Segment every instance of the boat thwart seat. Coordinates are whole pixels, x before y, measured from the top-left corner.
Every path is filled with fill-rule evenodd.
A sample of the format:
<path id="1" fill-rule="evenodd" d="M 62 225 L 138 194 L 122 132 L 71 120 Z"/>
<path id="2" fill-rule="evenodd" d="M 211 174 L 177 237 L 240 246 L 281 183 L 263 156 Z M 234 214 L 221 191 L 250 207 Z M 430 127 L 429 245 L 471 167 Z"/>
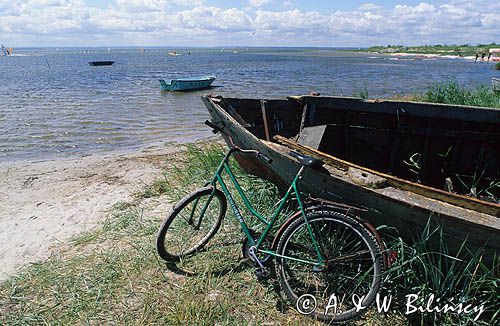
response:
<path id="1" fill-rule="evenodd" d="M 324 163 L 322 160 L 309 156 L 298 153 L 294 151 L 292 151 L 287 154 L 297 159 L 302 165 L 307 166 L 314 168 L 318 168 L 324 165 Z"/>

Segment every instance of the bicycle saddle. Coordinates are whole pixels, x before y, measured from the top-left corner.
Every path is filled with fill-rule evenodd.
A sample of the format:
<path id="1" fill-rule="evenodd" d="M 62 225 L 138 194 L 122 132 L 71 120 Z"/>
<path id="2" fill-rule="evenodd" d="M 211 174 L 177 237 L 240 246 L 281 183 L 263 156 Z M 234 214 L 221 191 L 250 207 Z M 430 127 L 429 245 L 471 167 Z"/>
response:
<path id="1" fill-rule="evenodd" d="M 292 151 L 287 154 L 297 159 L 302 165 L 311 167 L 312 168 L 317 168 L 321 167 L 324 163 L 322 160 L 309 156 L 297 153 L 298 152 Z"/>

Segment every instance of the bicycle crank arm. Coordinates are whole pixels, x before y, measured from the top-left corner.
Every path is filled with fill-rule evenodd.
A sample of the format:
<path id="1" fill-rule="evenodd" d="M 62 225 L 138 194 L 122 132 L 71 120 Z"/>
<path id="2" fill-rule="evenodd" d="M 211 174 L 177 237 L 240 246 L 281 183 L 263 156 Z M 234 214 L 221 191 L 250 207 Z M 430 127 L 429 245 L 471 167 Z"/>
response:
<path id="1" fill-rule="evenodd" d="M 251 246 L 248 251 L 250 256 L 253 260 L 255 262 L 259 265 L 259 268 L 264 269 L 266 269 L 265 268 L 262 261 L 258 258 L 256 254 L 256 250 L 255 246 Z"/>

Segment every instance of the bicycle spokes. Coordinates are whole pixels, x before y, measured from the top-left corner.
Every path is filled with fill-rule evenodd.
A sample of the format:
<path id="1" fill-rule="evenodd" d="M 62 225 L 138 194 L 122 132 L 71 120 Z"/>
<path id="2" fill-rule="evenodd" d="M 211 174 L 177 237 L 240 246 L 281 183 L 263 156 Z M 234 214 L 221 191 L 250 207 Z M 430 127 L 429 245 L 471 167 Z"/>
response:
<path id="1" fill-rule="evenodd" d="M 361 225 L 350 221 L 348 217 L 337 218 L 337 214 L 329 213 L 322 217 L 313 215 L 308 223 L 323 258 L 322 264 L 312 265 L 303 263 L 304 260 L 319 260 L 305 221 L 298 221 L 289 227 L 285 232 L 278 248 L 279 254 L 286 257 L 277 260 L 279 267 L 277 273 L 280 277 L 285 290 L 292 300 L 296 300 L 303 294 L 313 295 L 319 307 L 326 308 L 334 296 L 337 301 L 336 313 L 343 318 L 355 312 L 353 298 L 363 298 L 365 304 L 370 303 L 379 286 L 381 264 L 378 257 L 376 243 Z M 328 316 L 333 320 L 336 316 Z M 295 259 L 285 259 L 290 257 Z"/>
<path id="2" fill-rule="evenodd" d="M 201 249 L 215 233 L 219 228 L 227 207 L 224 195 L 218 190 L 209 188 L 200 190 L 186 197 L 177 205 L 161 227 L 157 240 L 157 248 L 160 255 L 164 260 L 177 260 L 181 257 L 191 254 Z"/>

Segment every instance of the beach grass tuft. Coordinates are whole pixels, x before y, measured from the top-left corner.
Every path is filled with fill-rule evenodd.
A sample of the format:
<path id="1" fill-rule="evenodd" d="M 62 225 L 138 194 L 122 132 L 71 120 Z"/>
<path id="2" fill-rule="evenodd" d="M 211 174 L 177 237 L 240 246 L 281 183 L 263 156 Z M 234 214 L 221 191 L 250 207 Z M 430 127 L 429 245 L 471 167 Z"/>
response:
<path id="1" fill-rule="evenodd" d="M 410 101 L 447 104 L 454 105 L 462 105 L 484 107 L 500 108 L 500 93 L 492 91 L 491 86 L 482 85 L 476 88 L 469 89 L 460 85 L 456 80 L 452 80 L 444 82 L 431 83 L 424 92 L 418 93 L 395 96 L 391 98 L 392 100 L 405 101 Z"/>
<path id="2" fill-rule="evenodd" d="M 363 99 L 368 99 L 369 97 L 369 93 L 367 88 L 366 85 L 363 88 L 354 90 L 352 94 L 353 97 L 357 97 Z"/>
<path id="3" fill-rule="evenodd" d="M 459 85 L 457 81 L 449 81 L 444 83 L 435 83 L 430 85 L 425 93 L 416 96 L 418 101 L 436 103 L 475 106 L 500 108 L 500 94 L 497 94 L 491 91 L 490 87 L 485 86 L 481 86 L 475 89 L 467 89 Z"/>
<path id="4" fill-rule="evenodd" d="M 498 318 L 500 313 L 497 308 L 500 285 L 498 281 L 500 269 L 500 259 L 494 256 L 492 262 L 485 263 L 481 250 L 472 252 L 467 250 L 467 242 L 465 241 L 459 251 L 453 255 L 449 252 L 447 243 L 442 226 L 436 225 L 430 217 L 423 230 L 417 232 L 411 245 L 398 237 L 390 236 L 385 236 L 388 246 L 387 250 L 397 252 L 397 258 L 386 273 L 385 278 L 385 284 L 388 294 L 392 295 L 398 311 L 405 311 L 409 293 L 419 296 L 414 306 L 426 307 L 430 297 L 434 297 L 431 307 L 442 307 L 446 304 L 455 307 L 459 304 L 475 306 L 480 306 L 484 304 L 484 310 L 478 320 L 473 321 L 477 314 L 459 314 L 436 311 L 408 314 L 407 319 L 410 324 L 421 325 L 493 325 Z"/>

